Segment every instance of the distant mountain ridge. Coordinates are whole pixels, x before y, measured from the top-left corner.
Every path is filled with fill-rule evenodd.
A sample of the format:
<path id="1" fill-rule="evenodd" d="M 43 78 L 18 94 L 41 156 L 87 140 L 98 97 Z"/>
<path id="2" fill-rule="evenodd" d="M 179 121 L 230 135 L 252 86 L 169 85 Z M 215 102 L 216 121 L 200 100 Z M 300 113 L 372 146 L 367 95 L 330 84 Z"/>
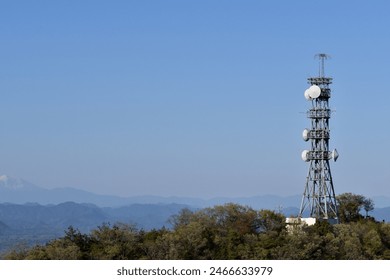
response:
<path id="1" fill-rule="evenodd" d="M 63 188 L 47 189 L 37 186 L 22 179 L 11 177 L 3 174 L 0 178 L 0 203 L 13 203 L 17 204 L 32 203 L 38 203 L 43 205 L 52 204 L 58 204 L 70 201 L 78 203 L 89 203 L 94 204 L 100 207 L 116 207 L 134 204 L 170 204 L 172 203 L 190 205 L 196 207 L 205 207 L 232 202 L 250 206 L 256 208 L 268 208 L 276 210 L 282 207 L 297 206 L 300 200 L 300 195 L 285 197 L 273 195 L 267 195 L 251 197 L 231 198 L 223 197 L 207 199 L 170 196 L 172 197 L 165 197 L 149 195 L 128 197 L 122 197 L 110 195 L 101 195 L 86 191 L 73 188 Z"/>
<path id="2" fill-rule="evenodd" d="M 148 229 L 165 227 L 169 227 L 168 220 L 172 215 L 177 214 L 182 208 L 189 208 L 185 205 L 175 204 L 160 205 L 136 204 L 115 208 L 106 207 L 102 208 L 92 204 L 82 204 L 71 202 L 67 202 L 56 205 L 42 205 L 33 203 L 23 204 L 24 205 L 7 203 L 0 204 L 0 230 L 4 229 L 12 230 L 19 233 L 33 231 L 37 234 L 49 233 L 61 233 L 70 226 L 77 228 L 84 232 L 88 232 L 91 230 L 104 223 L 114 224 L 118 222 L 132 224 L 139 228 Z"/>
<path id="3" fill-rule="evenodd" d="M 52 239 L 62 236 L 69 226 L 79 230 L 84 233 L 88 233 L 92 230 L 104 224 L 108 224 L 113 225 L 117 223 L 124 223 L 134 225 L 139 229 L 150 230 L 154 228 L 170 227 L 169 218 L 178 213 L 184 208 L 189 208 L 188 206 L 177 204 L 161 204 L 157 205 L 141 204 L 136 204 L 115 208 L 100 208 L 95 205 L 82 203 L 67 202 L 56 205 L 42 205 L 35 203 L 20 204 L 0 203 L 0 254 L 18 244 L 22 243 L 28 245 L 43 244 Z"/>
<path id="4" fill-rule="evenodd" d="M 56 232 L 59 228 L 62 231 L 71 225 L 75 227 L 79 227 L 86 230 L 92 229 L 105 220 L 108 220 L 107 216 L 101 209 L 94 205 L 90 204 L 79 204 L 72 202 L 68 202 L 56 205 L 48 205 L 44 206 L 36 203 L 30 203 L 22 205 L 8 203 L 0 204 L 0 221 L 4 223 L 9 228 L 16 231 L 21 232 L 33 230 L 37 234 L 52 232 Z"/>
<path id="5" fill-rule="evenodd" d="M 6 175 L 1 175 L 0 178 L 0 190 L 3 189 L 13 190 L 15 191 L 23 189 L 24 190 L 37 190 L 40 188 L 33 184 L 24 180 L 20 178 L 17 178 Z"/>
<path id="6" fill-rule="evenodd" d="M 170 203 L 189 205 L 195 207 L 207 207 L 231 202 L 249 206 L 255 209 L 267 209 L 280 211 L 285 208 L 294 207 L 299 207 L 301 202 L 301 195 L 286 196 L 268 195 L 261 195 L 250 197 L 238 197 L 234 198 L 224 197 L 220 197 L 208 199 L 172 196 L 170 197 L 165 197 L 149 195 L 128 197 L 122 197 L 111 195 L 102 195 L 74 188 L 64 188 L 46 189 L 35 185 L 22 179 L 11 177 L 3 174 L 0 178 L 0 203 L 13 203 L 17 204 L 32 203 L 38 203 L 43 205 L 52 204 L 58 204 L 70 201 L 78 203 L 89 203 L 94 204 L 100 207 L 117 207 L 135 204 L 172 204 Z M 390 197 L 379 196 L 381 197 L 372 197 L 375 203 L 375 207 L 381 208 L 386 207 L 390 207 Z"/>

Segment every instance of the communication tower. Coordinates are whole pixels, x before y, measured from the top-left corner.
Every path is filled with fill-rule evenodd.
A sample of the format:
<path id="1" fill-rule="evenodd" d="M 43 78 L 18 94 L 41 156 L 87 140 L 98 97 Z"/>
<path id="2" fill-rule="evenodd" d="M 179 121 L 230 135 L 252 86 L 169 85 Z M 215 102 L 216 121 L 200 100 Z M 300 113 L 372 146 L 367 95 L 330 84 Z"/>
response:
<path id="1" fill-rule="evenodd" d="M 330 85 L 333 78 L 325 77 L 324 68 L 324 63 L 326 59 L 331 58 L 326 54 L 321 53 L 316 55 L 319 60 L 319 73 L 318 77 L 311 77 L 307 79 L 310 86 L 304 93 L 305 98 L 311 103 L 311 107 L 307 112 L 307 116 L 311 123 L 311 128 L 303 131 L 303 139 L 311 144 L 310 150 L 304 150 L 301 155 L 303 160 L 309 163 L 309 168 L 302 199 L 300 210 L 298 217 L 301 218 L 306 215 L 317 220 L 325 220 L 331 223 L 338 223 L 338 211 L 329 161 L 332 159 L 336 161 L 338 157 L 337 150 L 329 151 L 329 144 L 330 134 L 329 121 L 331 114 L 331 110 L 329 106 L 329 99 L 331 95 Z"/>

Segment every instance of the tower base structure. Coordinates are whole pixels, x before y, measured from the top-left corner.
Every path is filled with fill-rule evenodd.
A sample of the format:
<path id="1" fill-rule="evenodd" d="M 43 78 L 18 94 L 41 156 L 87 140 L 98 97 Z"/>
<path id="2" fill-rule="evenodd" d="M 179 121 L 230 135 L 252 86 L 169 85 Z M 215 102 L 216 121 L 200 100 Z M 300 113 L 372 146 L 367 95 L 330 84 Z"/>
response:
<path id="1" fill-rule="evenodd" d="M 286 218 L 286 224 L 289 225 L 299 224 L 302 225 L 306 225 L 310 226 L 315 224 L 316 222 L 321 221 L 325 221 L 329 223 L 330 224 L 339 224 L 338 219 L 324 219 L 320 220 L 315 218 L 309 217 L 309 218 L 291 217 L 290 218 Z"/>
<path id="2" fill-rule="evenodd" d="M 321 220 L 315 218 L 309 217 L 310 218 L 290 217 L 291 218 L 286 218 L 286 225 L 287 231 L 291 233 L 297 230 L 303 229 L 301 228 L 304 226 L 312 226 L 316 224 L 316 223 Z M 327 219 L 321 221 L 325 221 L 332 225 L 334 224 L 338 224 L 338 219 Z"/>

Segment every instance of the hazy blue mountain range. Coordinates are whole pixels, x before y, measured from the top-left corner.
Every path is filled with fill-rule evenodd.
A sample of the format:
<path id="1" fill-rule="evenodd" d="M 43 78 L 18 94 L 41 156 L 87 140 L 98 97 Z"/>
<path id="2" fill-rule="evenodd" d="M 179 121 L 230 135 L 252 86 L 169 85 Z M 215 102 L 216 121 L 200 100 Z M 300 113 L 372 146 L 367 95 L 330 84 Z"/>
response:
<path id="1" fill-rule="evenodd" d="M 190 205 L 196 207 L 204 207 L 231 202 L 238 203 L 256 208 L 266 208 L 276 210 L 282 207 L 295 206 L 299 204 L 301 198 L 299 195 L 286 197 L 271 195 L 266 195 L 253 197 L 231 198 L 224 197 L 208 199 L 181 197 L 165 197 L 148 195 L 146 196 L 122 197 L 107 195 L 101 195 L 73 188 L 66 188 L 46 189 L 35 185 L 22 179 L 12 177 L 5 175 L 0 176 L 0 203 L 4 202 L 9 203 L 21 204 L 28 203 L 38 203 L 43 205 L 52 204 L 57 204 L 71 201 L 79 203 L 90 203 L 102 207 L 115 207 L 138 203 L 139 204 L 160 204 L 158 203 L 168 204 L 172 203 Z"/>
<path id="2" fill-rule="evenodd" d="M 13 203 L 17 204 L 32 203 L 38 203 L 43 205 L 52 204 L 58 204 L 70 201 L 78 203 L 89 203 L 94 204 L 100 207 L 115 207 L 124 206 L 132 204 L 170 204 L 172 203 L 189 205 L 195 207 L 205 207 L 232 202 L 250 206 L 256 209 L 260 209 L 264 208 L 279 211 L 289 207 L 300 207 L 301 195 L 288 196 L 286 197 L 274 195 L 261 195 L 250 197 L 239 197 L 235 198 L 223 197 L 208 199 L 181 197 L 165 197 L 148 195 L 144 196 L 122 197 L 110 195 L 101 195 L 73 188 L 66 188 L 46 189 L 35 185 L 22 179 L 11 177 L 3 174 L 0 178 L 0 203 Z M 370 197 L 374 200 L 376 208 L 390 207 L 390 197 L 377 196 L 379 197 Z"/>
<path id="3" fill-rule="evenodd" d="M 30 203 L 21 205 L 6 203 L 0 204 L 0 233 L 5 230 L 12 230 L 20 232 L 26 232 L 33 231 L 36 233 L 63 233 L 63 230 L 71 226 L 79 229 L 84 232 L 88 232 L 91 230 L 104 223 L 108 223 L 112 224 L 119 222 L 133 224 L 139 228 L 150 229 L 154 228 L 169 227 L 168 220 L 172 215 L 177 214 L 182 208 L 188 208 L 188 206 L 176 204 L 159 205 L 137 204 L 116 208 L 101 208 L 91 204 L 82 204 L 71 202 L 67 202 L 56 205 L 43 205 Z"/>
<path id="4" fill-rule="evenodd" d="M 0 235 L 4 234 L 5 233 L 9 232 L 10 229 L 9 228 L 6 224 L 1 221 L 0 222 Z"/>
<path id="5" fill-rule="evenodd" d="M 41 205 L 36 203 L 18 204 L 4 203 L 0 204 L 0 252 L 10 248 L 19 243 L 26 243 L 29 245 L 37 244 L 46 242 L 51 239 L 62 236 L 69 226 L 79 229 L 81 232 L 88 233 L 92 230 L 105 223 L 114 224 L 119 222 L 134 225 L 138 228 L 148 230 L 155 228 L 170 227 L 169 218 L 178 213 L 182 208 L 190 208 L 186 205 L 172 204 L 160 204 L 156 205 L 144 204 L 136 204 L 115 208 L 106 207 L 102 208 L 92 204 L 68 202 L 55 205 Z"/>

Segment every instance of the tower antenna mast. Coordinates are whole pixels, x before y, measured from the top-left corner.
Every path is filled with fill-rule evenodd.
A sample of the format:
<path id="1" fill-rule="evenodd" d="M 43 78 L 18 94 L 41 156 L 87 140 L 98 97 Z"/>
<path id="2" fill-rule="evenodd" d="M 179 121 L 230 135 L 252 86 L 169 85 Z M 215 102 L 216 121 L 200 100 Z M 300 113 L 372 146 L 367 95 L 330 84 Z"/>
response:
<path id="1" fill-rule="evenodd" d="M 330 55 L 324 53 L 320 53 L 315 55 L 316 56 L 314 57 L 319 59 L 319 77 L 325 77 L 325 73 L 324 69 L 325 61 L 326 60 L 331 58 Z"/>

